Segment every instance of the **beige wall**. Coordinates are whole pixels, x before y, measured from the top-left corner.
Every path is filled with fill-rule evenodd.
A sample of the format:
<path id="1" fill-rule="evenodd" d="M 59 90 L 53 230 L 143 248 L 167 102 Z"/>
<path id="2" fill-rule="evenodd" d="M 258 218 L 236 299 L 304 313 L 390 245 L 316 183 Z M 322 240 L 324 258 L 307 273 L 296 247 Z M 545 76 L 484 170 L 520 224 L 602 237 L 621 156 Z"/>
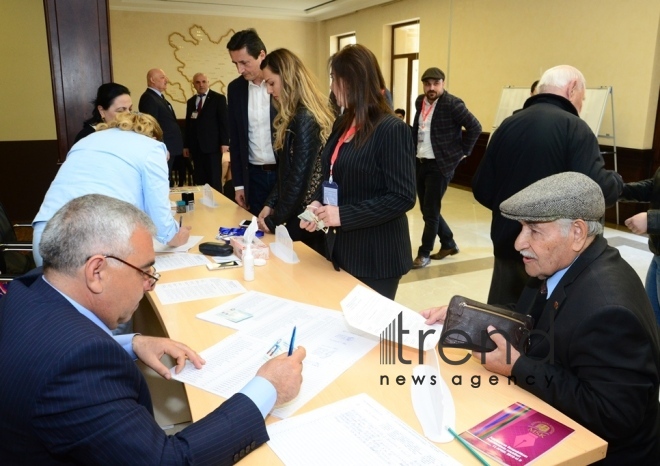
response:
<path id="1" fill-rule="evenodd" d="M 355 31 L 358 41 L 372 49 L 388 71 L 390 51 L 388 25 L 420 18 L 420 70 L 436 65 L 447 72 L 447 87 L 450 92 L 464 99 L 468 107 L 482 123 L 485 131 L 490 132 L 503 85 L 527 86 L 549 67 L 563 63 L 572 64 L 584 72 L 589 87 L 613 86 L 614 94 L 617 145 L 645 150 L 651 147 L 660 82 L 660 56 L 659 45 L 660 3 L 656 0 L 556 0 L 552 2 L 532 2 L 528 0 L 403 0 L 383 7 L 376 7 L 322 23 L 321 35 L 326 36 Z M 607 129 L 610 120 L 604 120 L 602 128 Z M 384 75 L 389 81 L 389 71 Z"/>
<path id="2" fill-rule="evenodd" d="M 53 105 L 53 99 L 48 52 L 44 9 L 42 1 L 28 0 L 2 0 L 0 11 L 0 55 L 2 62 L 0 69 L 0 108 L 0 141 L 45 140 L 56 139 L 55 119 Z"/>
<path id="3" fill-rule="evenodd" d="M 131 88 L 136 106 L 145 85 L 145 73 L 151 67 L 163 67 L 173 81 L 181 83 L 181 88 L 171 87 L 176 99 L 182 101 L 192 93 L 184 79 L 200 67 L 218 68 L 220 81 L 227 82 L 237 75 L 229 61 L 225 46 L 226 38 L 219 45 L 209 47 L 204 61 L 184 67 L 176 61 L 169 39 L 170 33 L 181 33 L 189 42 L 175 36 L 172 44 L 191 48 L 189 29 L 199 24 L 215 42 L 230 31 L 255 26 L 269 49 L 287 47 L 299 54 L 325 85 L 327 81 L 327 62 L 330 36 L 355 31 L 359 41 L 377 53 L 389 81 L 390 25 L 420 18 L 420 69 L 437 65 L 448 73 L 447 84 L 449 91 L 463 98 L 488 132 L 492 124 L 502 88 L 506 85 L 527 86 L 545 69 L 559 63 L 572 63 L 584 72 L 589 86 L 612 85 L 614 90 L 617 145 L 645 150 L 651 147 L 660 85 L 660 2 L 655 0 L 559 0 L 544 3 L 526 0 L 404 0 L 319 23 L 193 15 L 143 13 L 110 10 L 111 42 L 115 80 Z M 43 3 L 36 0 L 3 0 L 0 18 L 0 47 L 3 64 L 0 70 L 0 103 L 3 109 L 0 118 L 0 141 L 56 139 Z M 175 101 L 176 114 L 183 119 L 184 105 Z M 222 83 L 213 87 L 222 91 Z"/>
<path id="4" fill-rule="evenodd" d="M 168 87 L 169 98 L 173 103 L 178 118 L 185 118 L 185 100 L 194 94 L 188 82 L 196 71 L 206 71 L 211 81 L 218 81 L 211 88 L 224 94 L 226 85 L 238 75 L 235 67 L 231 62 L 225 45 L 233 32 L 252 27 L 256 29 L 269 51 L 283 46 L 296 52 L 310 68 L 315 69 L 319 55 L 316 47 L 318 24 L 305 22 L 192 15 L 144 13 L 111 10 L 110 14 L 113 69 L 115 81 L 127 86 L 131 90 L 135 110 L 141 94 L 146 87 L 146 73 L 151 68 L 162 68 L 173 83 L 179 83 L 181 88 L 174 84 Z"/>

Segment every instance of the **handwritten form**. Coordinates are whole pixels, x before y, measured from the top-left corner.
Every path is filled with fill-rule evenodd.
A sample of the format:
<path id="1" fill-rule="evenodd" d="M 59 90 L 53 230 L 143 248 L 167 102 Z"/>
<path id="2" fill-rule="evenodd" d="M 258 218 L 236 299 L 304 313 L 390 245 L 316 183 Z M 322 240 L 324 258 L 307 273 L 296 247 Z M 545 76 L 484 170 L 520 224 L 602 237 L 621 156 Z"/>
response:
<path id="1" fill-rule="evenodd" d="M 334 466 L 339 464 L 351 466 L 376 465 L 397 465 L 410 466 L 427 465 L 460 466 L 460 463 L 426 440 L 393 414 L 366 394 L 360 394 L 323 407 L 310 412 L 271 424 L 267 428 L 270 438 L 269 445 L 281 460 L 288 466 Z"/>
<path id="2" fill-rule="evenodd" d="M 340 303 L 345 317 L 350 326 L 364 332 L 377 337 L 402 313 L 402 327 L 410 332 L 403 335 L 402 341 L 398 343 L 415 348 L 419 348 L 419 331 L 429 334 L 424 338 L 424 350 L 433 349 L 438 343 L 443 326 L 439 324 L 430 325 L 424 324 L 425 320 L 420 314 L 405 307 L 361 285 L 357 285 Z"/>
<path id="3" fill-rule="evenodd" d="M 158 297 L 162 304 L 171 304 L 209 298 L 223 296 L 245 292 L 246 290 L 239 281 L 217 278 L 208 278 L 204 279 L 200 279 L 168 283 L 157 286 L 154 292 Z"/>
<path id="4" fill-rule="evenodd" d="M 303 364 L 303 383 L 298 397 L 291 402 L 272 411 L 272 415 L 282 418 L 289 416 L 311 399 L 379 343 L 376 338 L 358 336 L 351 332 L 340 313 L 327 309 L 251 291 L 212 310 L 215 316 L 203 312 L 198 317 L 241 330 L 200 353 L 207 362 L 203 369 L 197 370 L 188 361 L 182 372 L 176 375 L 172 369 L 173 378 L 227 398 L 241 389 L 255 374 L 257 370 L 268 358 L 266 354 L 278 339 L 289 340 L 294 324 L 297 328 L 296 345 L 305 346 L 307 356 Z M 220 313 L 234 309 L 251 314 L 251 318 L 237 322 L 231 322 L 221 317 Z"/>

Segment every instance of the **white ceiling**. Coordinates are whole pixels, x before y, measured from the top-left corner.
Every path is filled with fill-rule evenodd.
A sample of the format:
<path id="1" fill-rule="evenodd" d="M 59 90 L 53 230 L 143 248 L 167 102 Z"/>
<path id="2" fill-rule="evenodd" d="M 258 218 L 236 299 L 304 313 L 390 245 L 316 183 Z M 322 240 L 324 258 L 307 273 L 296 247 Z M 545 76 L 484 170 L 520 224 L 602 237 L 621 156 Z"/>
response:
<path id="1" fill-rule="evenodd" d="M 190 14 L 223 15 L 222 16 L 286 19 L 309 21 L 321 21 L 355 12 L 373 6 L 401 0 L 110 0 L 110 9 L 115 10 Z"/>

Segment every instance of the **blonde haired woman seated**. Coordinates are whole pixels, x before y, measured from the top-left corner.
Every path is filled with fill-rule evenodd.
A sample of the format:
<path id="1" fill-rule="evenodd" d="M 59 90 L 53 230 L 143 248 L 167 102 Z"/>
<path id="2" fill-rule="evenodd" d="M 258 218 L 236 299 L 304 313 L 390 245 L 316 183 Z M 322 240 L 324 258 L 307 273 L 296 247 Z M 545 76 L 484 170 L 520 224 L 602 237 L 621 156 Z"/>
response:
<path id="1" fill-rule="evenodd" d="M 334 118 L 330 110 L 328 97 L 320 91 L 313 77 L 298 57 L 287 49 L 277 49 L 268 54 L 261 63 L 261 67 L 268 92 L 275 99 L 278 113 L 274 120 L 275 136 L 273 147 L 278 153 L 278 182 L 268 197 L 259 216 L 259 227 L 266 232 L 274 232 L 276 226 L 284 223 L 293 241 L 302 241 L 323 255 L 325 250 L 323 233 L 303 230 L 297 217 L 311 201 L 321 181 L 321 150 L 331 131 Z"/>
<path id="2" fill-rule="evenodd" d="M 68 201 L 86 194 L 103 194 L 131 203 L 148 214 L 157 227 L 156 240 L 176 247 L 187 242 L 191 228 L 180 228 L 171 213 L 170 206 L 166 146 L 162 143 L 163 133 L 156 120 L 148 114 L 133 112 L 118 113 L 112 122 L 99 124 L 94 133 L 82 139 L 73 146 L 50 186 L 38 213 L 33 222 L 33 252 L 37 266 L 42 264 L 38 246 L 46 222 Z"/>

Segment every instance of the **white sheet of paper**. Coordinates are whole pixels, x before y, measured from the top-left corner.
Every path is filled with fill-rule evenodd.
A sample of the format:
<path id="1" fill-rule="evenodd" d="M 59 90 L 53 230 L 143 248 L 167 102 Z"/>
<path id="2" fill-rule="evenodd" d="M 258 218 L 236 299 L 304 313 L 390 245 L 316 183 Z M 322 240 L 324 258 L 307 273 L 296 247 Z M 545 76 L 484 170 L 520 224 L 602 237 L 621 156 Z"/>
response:
<path id="1" fill-rule="evenodd" d="M 385 329 L 402 313 L 402 327 L 410 333 L 402 335 L 402 341 L 397 343 L 418 349 L 420 331 L 425 333 L 434 329 L 434 333 L 427 335 L 424 340 L 423 350 L 428 350 L 437 346 L 443 326 L 439 324 L 430 325 L 424 324 L 425 320 L 420 314 L 405 307 L 361 285 L 357 285 L 340 303 L 345 317 L 350 326 L 374 336 L 380 337 Z"/>
<path id="2" fill-rule="evenodd" d="M 423 465 L 460 466 L 460 463 L 429 442 L 389 411 L 366 394 L 361 394 L 337 402 L 298 416 L 268 425 L 267 429 L 270 437 L 269 445 L 280 459 L 288 466 L 323 466 L 404 465 L 408 466 Z"/>
<path id="3" fill-rule="evenodd" d="M 193 236 L 191 235 L 186 243 L 186 244 L 176 247 L 172 247 L 161 243 L 153 239 L 154 251 L 157 253 L 167 253 L 182 252 L 186 252 L 193 247 L 199 242 L 203 239 L 203 236 Z"/>
<path id="4" fill-rule="evenodd" d="M 297 327 L 295 346 L 304 346 L 308 354 L 303 364 L 303 383 L 298 397 L 289 403 L 272 411 L 273 415 L 282 418 L 289 416 L 317 394 L 375 346 L 379 343 L 376 338 L 358 336 L 351 332 L 341 314 L 335 311 L 280 298 L 262 293 L 251 291 L 197 317 L 242 330 L 200 353 L 207 362 L 203 369 L 197 370 L 188 362 L 180 374 L 172 373 L 174 378 L 227 398 L 241 389 L 255 374 L 257 370 L 266 360 L 266 353 L 278 339 L 289 341 L 293 327 Z M 220 312 L 232 309 L 248 313 L 253 316 L 236 323 L 223 318 Z"/>
<path id="5" fill-rule="evenodd" d="M 171 304 L 215 297 L 223 296 L 245 292 L 246 290 L 240 282 L 236 280 L 230 280 L 219 278 L 207 278 L 201 279 L 175 282 L 158 285 L 155 289 L 155 292 L 162 304 Z"/>
<path id="6" fill-rule="evenodd" d="M 178 253 L 177 254 L 157 255 L 154 266 L 158 272 L 162 272 L 167 271 L 208 264 L 210 262 L 206 256 L 200 254 Z"/>

